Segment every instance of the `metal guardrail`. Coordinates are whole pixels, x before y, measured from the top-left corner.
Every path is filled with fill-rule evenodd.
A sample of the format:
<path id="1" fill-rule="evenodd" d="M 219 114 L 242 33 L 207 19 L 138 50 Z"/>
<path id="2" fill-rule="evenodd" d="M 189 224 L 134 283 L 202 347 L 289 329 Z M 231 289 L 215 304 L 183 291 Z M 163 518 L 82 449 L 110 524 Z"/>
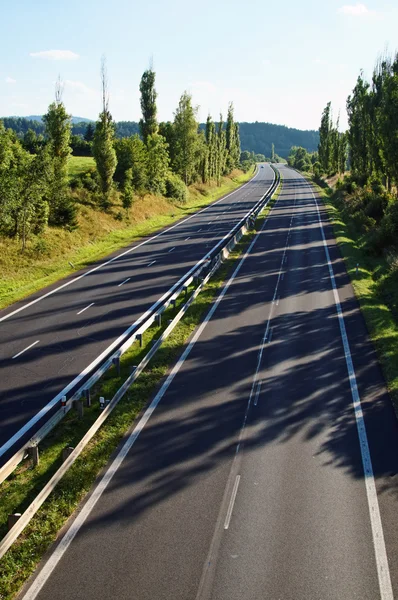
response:
<path id="1" fill-rule="evenodd" d="M 104 409 L 76 447 L 69 455 L 22 515 L 14 515 L 13 523 L 7 534 L 0 542 L 0 560 L 22 532 L 68 470 L 73 464 L 101 426 L 109 416 L 127 391 L 136 380 L 165 340 L 170 334 L 199 294 L 207 282 L 223 261 L 249 228 L 255 224 L 252 215 L 258 215 L 267 205 L 279 183 L 279 174 L 276 174 L 274 183 L 256 206 L 256 210 L 251 213 L 250 221 L 246 219 L 223 246 L 213 257 L 209 265 L 207 274 L 202 278 L 197 287 L 156 342 L 116 393 L 110 402 Z M 168 299 L 167 306 L 162 307 L 162 313 L 172 302 L 172 298 Z M 125 349 L 131 345 L 130 338 L 124 344 Z M 151 326 L 146 323 L 141 326 L 141 329 Z M 71 398 L 68 405 L 70 410 L 71 404 Z M 132 337 L 136 339 L 137 331 Z"/>
<path id="2" fill-rule="evenodd" d="M 92 373 L 86 373 L 84 383 L 68 390 L 68 386 L 50 402 L 53 406 L 59 404 L 60 408 L 42 426 L 35 434 L 16 451 L 0 469 L 0 484 L 12 473 L 17 466 L 26 456 L 28 452 L 34 450 L 44 438 L 64 417 L 72 407 L 75 402 L 85 401 L 90 403 L 90 389 L 94 386 L 110 367 L 118 363 L 121 357 L 137 339 L 141 342 L 143 333 L 156 321 L 160 319 L 162 314 L 194 280 L 200 277 L 204 270 L 208 268 L 219 254 L 223 255 L 224 251 L 228 252 L 242 236 L 242 228 L 248 228 L 252 227 L 260 211 L 265 207 L 278 185 L 279 181 L 279 172 L 271 165 L 274 172 L 274 181 L 268 190 L 241 220 L 197 263 L 153 305 L 149 311 L 134 323 L 106 350 L 100 355 L 101 361 L 97 360 Z M 67 398 L 66 393 L 67 389 L 71 395 Z M 0 448 L 0 456 L 5 451 Z M 8 451 L 17 442 L 6 449 Z"/>

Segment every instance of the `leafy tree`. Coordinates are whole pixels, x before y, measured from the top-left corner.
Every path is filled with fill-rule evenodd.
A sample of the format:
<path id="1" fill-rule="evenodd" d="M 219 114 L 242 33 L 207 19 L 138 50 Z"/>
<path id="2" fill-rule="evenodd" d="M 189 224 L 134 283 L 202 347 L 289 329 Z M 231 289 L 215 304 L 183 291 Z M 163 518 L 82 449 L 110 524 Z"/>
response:
<path id="1" fill-rule="evenodd" d="M 318 148 L 319 157 L 319 161 L 321 165 L 324 172 L 328 174 L 330 171 L 332 159 L 331 153 L 332 147 L 332 142 L 330 133 L 331 127 L 331 103 L 329 102 L 326 106 L 322 114 L 321 123 L 319 131 L 320 142 Z"/>
<path id="2" fill-rule="evenodd" d="M 172 166 L 174 171 L 182 178 L 187 186 L 194 181 L 196 176 L 199 159 L 198 152 L 198 124 L 196 118 L 197 108 L 192 107 L 192 96 L 185 91 L 180 99 L 179 105 L 175 113 L 174 124 L 174 158 Z"/>
<path id="3" fill-rule="evenodd" d="M 116 140 L 114 145 L 117 158 L 117 166 L 115 171 L 114 178 L 124 188 L 126 181 L 136 190 L 143 190 L 147 184 L 147 165 L 148 159 L 147 154 L 147 150 L 145 145 L 138 135 L 132 137 Z"/>
<path id="4" fill-rule="evenodd" d="M 158 130 L 156 101 L 157 95 L 155 88 L 155 72 L 150 68 L 143 73 L 139 87 L 141 95 L 141 109 L 143 117 L 139 124 L 142 137 L 146 144 L 148 137 L 156 134 Z"/>
<path id="5" fill-rule="evenodd" d="M 167 144 L 164 138 L 158 134 L 148 135 L 147 142 L 147 150 L 148 160 L 147 164 L 148 184 L 148 189 L 155 194 L 164 195 L 166 192 L 166 180 L 169 169 L 169 160 Z"/>
<path id="6" fill-rule="evenodd" d="M 109 100 L 107 76 L 105 59 L 103 58 L 101 68 L 102 102 L 102 111 L 96 124 L 93 145 L 93 152 L 101 184 L 102 198 L 102 207 L 106 210 L 110 205 L 110 196 L 112 188 L 113 178 L 116 168 L 117 161 L 114 146 L 115 129 L 109 109 Z"/>
<path id="7" fill-rule="evenodd" d="M 49 153 L 52 160 L 52 180 L 49 189 L 49 222 L 55 225 L 74 224 L 76 215 L 76 211 L 70 198 L 68 184 L 68 161 L 71 151 L 70 140 L 71 142 L 71 127 L 70 118 L 62 101 L 62 86 L 59 78 L 56 85 L 55 101 L 49 107 L 47 113 L 43 117 L 43 121 L 45 125 L 45 131 L 48 142 Z"/>
<path id="8" fill-rule="evenodd" d="M 228 107 L 227 119 L 226 126 L 226 149 L 227 151 L 225 167 L 228 173 L 239 166 L 240 152 L 240 143 L 239 134 L 235 122 L 234 123 L 233 103 L 231 102 Z"/>

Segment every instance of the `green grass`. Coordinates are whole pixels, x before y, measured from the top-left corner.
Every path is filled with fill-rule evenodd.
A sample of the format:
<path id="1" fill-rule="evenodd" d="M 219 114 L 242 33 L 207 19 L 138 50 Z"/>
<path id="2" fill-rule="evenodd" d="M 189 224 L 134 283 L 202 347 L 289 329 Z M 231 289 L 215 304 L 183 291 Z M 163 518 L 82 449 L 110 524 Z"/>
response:
<path id="1" fill-rule="evenodd" d="M 72 178 L 76 176 L 86 172 L 95 166 L 95 162 L 93 157 L 86 157 L 70 156 L 68 165 L 69 173 L 69 177 Z"/>
<path id="2" fill-rule="evenodd" d="M 58 532 L 90 489 L 99 473 L 105 465 L 136 417 L 151 398 L 162 379 L 180 354 L 184 345 L 210 307 L 237 259 L 255 235 L 255 230 L 246 235 L 227 260 L 209 282 L 149 364 L 146 370 L 140 376 L 35 516 L 17 541 L 0 562 L 0 600 L 11 600 L 32 572 L 48 547 L 55 540 Z M 155 326 L 144 334 L 144 346 L 141 350 L 136 343 L 121 359 L 121 377 L 117 376 L 114 369 L 110 370 L 96 388 L 91 409 L 85 408 L 84 418 L 79 420 L 75 412 L 71 410 L 65 419 L 40 445 L 40 465 L 34 469 L 26 461 L 0 487 L 1 502 L 0 509 L 0 532 L 1 538 L 6 531 L 7 514 L 14 512 L 23 512 L 60 465 L 62 449 L 67 446 L 75 447 L 99 414 L 97 399 L 99 395 L 111 398 L 131 371 L 131 365 L 137 364 L 147 352 L 154 339 L 158 338 L 163 328 Z M 256 222 L 257 229 L 261 226 L 273 204 L 275 198 Z M 172 317 L 174 309 L 169 308 L 164 315 L 163 324 Z M 177 309 L 184 301 L 181 296 Z"/>
<path id="3" fill-rule="evenodd" d="M 248 173 L 224 178 L 221 187 L 197 185 L 190 187 L 188 201 L 184 204 L 179 204 L 160 197 L 146 196 L 137 198 L 130 212 L 120 220 L 114 218 L 120 213 L 107 214 L 88 206 L 79 206 L 79 227 L 72 231 L 54 227 L 48 228 L 44 235 L 31 239 L 25 252 L 21 252 L 19 240 L 0 239 L 0 271 L 2 275 L 0 283 L 0 309 L 5 307 L 69 275 L 75 271 L 84 268 L 115 251 L 131 243 L 179 220 L 195 212 L 224 195 L 236 189 L 251 178 L 253 174 L 252 170 Z"/>
<path id="4" fill-rule="evenodd" d="M 370 336 L 376 349 L 390 395 L 392 399 L 396 413 L 398 414 L 398 324 L 393 313 L 386 304 L 380 292 L 382 280 L 390 268 L 383 258 L 370 257 L 365 248 L 364 236 L 357 231 L 353 222 L 348 219 L 344 219 L 339 201 L 330 188 L 321 188 L 317 186 L 333 226 L 334 234 L 344 260 L 347 271 L 351 279 L 352 285 L 364 316 Z M 358 276 L 356 272 L 356 266 L 359 262 Z"/>

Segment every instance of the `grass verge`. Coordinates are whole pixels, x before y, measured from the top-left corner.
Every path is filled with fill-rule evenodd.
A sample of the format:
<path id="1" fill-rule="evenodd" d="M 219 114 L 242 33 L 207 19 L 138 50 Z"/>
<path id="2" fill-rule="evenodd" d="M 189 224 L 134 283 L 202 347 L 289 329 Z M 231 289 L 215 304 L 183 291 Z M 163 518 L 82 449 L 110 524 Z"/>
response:
<path id="1" fill-rule="evenodd" d="M 242 253 L 264 221 L 278 195 L 279 189 L 256 223 L 256 229 L 248 233 L 236 247 L 228 259 L 215 274 L 149 364 L 147 369 L 140 376 L 35 516 L 17 541 L 0 562 L 0 600 L 11 600 L 34 570 L 46 550 L 56 538 L 59 531 L 87 493 L 134 420 L 151 398 L 172 365 L 181 353 L 183 347 L 210 307 L 237 259 Z M 167 325 L 167 321 L 185 300 L 181 297 L 175 309 L 169 308 L 163 315 L 164 327 L 155 326 L 145 332 L 143 349 L 134 344 L 122 357 L 120 378 L 112 368 L 95 389 L 93 395 L 93 405 L 85 410 L 83 419 L 79 420 L 75 412 L 71 410 L 65 419 L 40 445 L 40 465 L 34 469 L 26 461 L 0 487 L 1 502 L 0 511 L 0 538 L 7 532 L 7 517 L 9 513 L 24 511 L 60 465 L 62 450 L 68 446 L 75 447 L 99 414 L 98 396 L 112 397 L 131 371 L 132 365 L 137 364 L 147 352 L 149 347 Z"/>
<path id="2" fill-rule="evenodd" d="M 380 292 L 382 281 L 388 271 L 388 263 L 382 258 L 376 258 L 371 256 L 366 252 L 362 235 L 357 232 L 355 224 L 342 216 L 342 208 L 332 189 L 328 187 L 320 187 L 315 183 L 324 204 L 333 227 L 335 237 L 345 263 L 346 269 L 365 319 L 370 336 L 376 349 L 390 395 L 397 415 L 398 415 L 398 322 L 390 308 L 386 304 Z M 358 275 L 356 271 L 356 265 L 359 264 Z"/>
<path id="3" fill-rule="evenodd" d="M 21 252 L 19 240 L 0 239 L 0 310 L 5 307 L 93 263 L 141 238 L 149 235 L 201 209 L 247 182 L 253 175 L 253 169 L 244 175 L 239 170 L 224 178 L 221 186 L 196 184 L 190 187 L 188 201 L 182 205 L 161 197 L 147 195 L 137 198 L 129 212 L 116 211 L 112 214 L 100 212 L 88 204 L 79 206 L 78 228 L 72 231 L 65 229 L 49 227 L 44 234 L 32 237 L 25 252 Z"/>

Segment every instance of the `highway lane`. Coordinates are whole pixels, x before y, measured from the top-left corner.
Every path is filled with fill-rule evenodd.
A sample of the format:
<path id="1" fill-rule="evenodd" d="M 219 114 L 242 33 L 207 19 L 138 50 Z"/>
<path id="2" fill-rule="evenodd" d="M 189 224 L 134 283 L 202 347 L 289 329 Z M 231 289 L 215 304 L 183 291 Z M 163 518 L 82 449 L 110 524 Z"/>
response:
<path id="1" fill-rule="evenodd" d="M 24 427 L 27 422 L 85 368 L 155 302 L 226 234 L 262 196 L 271 185 L 274 175 L 269 165 L 264 165 L 250 182 L 209 207 L 142 243 L 136 243 L 127 251 L 115 253 L 116 260 L 105 260 L 94 269 L 86 270 L 84 277 L 76 273 L 61 290 L 59 283 L 0 313 L 0 446 Z M 55 293 L 45 296 L 48 292 L 56 289 Z"/>
<path id="2" fill-rule="evenodd" d="M 324 228 L 342 309 L 363 412 L 374 475 L 365 477 L 345 353 L 315 201 L 306 182 L 297 173 L 284 168 L 284 190 L 265 226 L 205 328 L 197 332 L 195 343 L 148 422 L 101 495 L 96 487 L 71 526 L 29 584 L 23 600 L 103 599 L 172 600 L 260 600 L 266 599 L 312 600 L 391 600 L 398 592 L 397 511 L 398 437 L 397 424 L 381 373 L 329 225 Z M 377 499 L 370 511 L 367 490 L 374 480 Z M 382 563 L 384 546 L 389 564 Z"/>

